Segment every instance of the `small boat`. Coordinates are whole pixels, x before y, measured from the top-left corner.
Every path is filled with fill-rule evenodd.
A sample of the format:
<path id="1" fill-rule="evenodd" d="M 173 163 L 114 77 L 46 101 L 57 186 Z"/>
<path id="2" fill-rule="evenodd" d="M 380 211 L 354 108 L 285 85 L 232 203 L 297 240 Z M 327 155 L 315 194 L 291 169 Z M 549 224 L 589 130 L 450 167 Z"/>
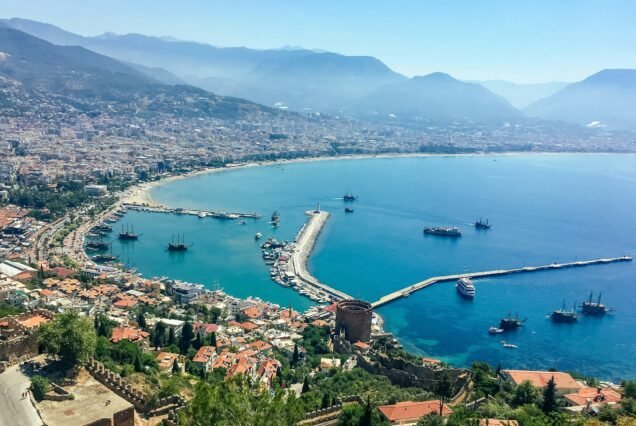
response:
<path id="1" fill-rule="evenodd" d="M 491 327 L 488 329 L 488 333 L 492 335 L 499 334 L 504 332 L 504 329 L 495 327 Z"/>
<path id="2" fill-rule="evenodd" d="M 425 227 L 423 231 L 424 234 L 440 236 L 449 237 L 461 237 L 461 232 L 458 227 L 452 226 L 454 227 Z"/>
<path id="3" fill-rule="evenodd" d="M 246 223 L 245 219 L 244 221 L 243 219 L 240 223 L 240 225 L 245 225 Z"/>
<path id="4" fill-rule="evenodd" d="M 198 215 L 199 218 L 205 218 L 207 216 L 205 212 L 199 212 Z"/>
<path id="5" fill-rule="evenodd" d="M 254 237 L 255 240 L 259 240 L 262 236 L 263 235 L 259 232 L 257 232 Z"/>
<path id="6" fill-rule="evenodd" d="M 348 191 L 343 197 L 343 200 L 346 202 L 350 202 L 355 201 L 358 197 L 353 195 L 353 194 Z"/>
<path id="7" fill-rule="evenodd" d="M 501 345 L 505 348 L 511 349 L 515 349 L 519 347 L 518 346 L 514 344 L 510 343 L 504 343 Z"/>
<path id="8" fill-rule="evenodd" d="M 177 240 L 175 242 L 174 235 L 173 233 L 172 241 L 168 243 L 168 251 L 174 252 L 181 251 L 186 251 L 190 246 L 185 243 L 183 235 L 179 238 L 179 236 L 177 236 Z"/>
<path id="9" fill-rule="evenodd" d="M 348 207 L 343 210 L 347 213 L 352 213 L 355 211 L 351 208 Z"/>

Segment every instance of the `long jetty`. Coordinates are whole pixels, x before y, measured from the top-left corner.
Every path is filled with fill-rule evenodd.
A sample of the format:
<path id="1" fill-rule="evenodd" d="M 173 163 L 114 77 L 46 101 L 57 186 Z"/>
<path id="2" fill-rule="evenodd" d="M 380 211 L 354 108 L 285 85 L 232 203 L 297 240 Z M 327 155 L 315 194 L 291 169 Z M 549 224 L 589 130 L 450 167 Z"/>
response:
<path id="1" fill-rule="evenodd" d="M 126 209 L 156 213 L 166 213 L 177 214 L 192 215 L 216 218 L 221 219 L 231 219 L 248 218 L 257 219 L 261 217 L 256 213 L 228 212 L 210 211 L 189 209 L 177 208 L 171 208 L 160 206 L 152 206 L 130 203 L 124 203 L 123 205 Z"/>
<path id="2" fill-rule="evenodd" d="M 321 282 L 307 271 L 306 264 L 309 256 L 329 216 L 328 212 L 316 210 L 318 211 L 309 211 L 305 213 L 310 217 L 297 238 L 295 250 L 292 255 L 287 269 L 294 274 L 296 279 L 307 285 L 320 290 L 326 293 L 333 299 L 348 299 L 352 298 L 350 295 L 335 289 Z"/>
<path id="3" fill-rule="evenodd" d="M 428 279 L 388 294 L 371 304 L 375 308 L 385 305 L 403 297 L 407 297 L 414 292 L 438 283 L 458 280 L 463 277 L 470 278 L 482 278 L 522 273 L 526 273 L 586 266 L 632 261 L 632 257 L 628 256 L 611 258 L 605 258 L 583 261 L 579 261 L 567 263 L 554 263 L 549 265 L 537 266 L 532 266 L 510 269 L 504 269 L 442 276 L 432 277 Z"/>

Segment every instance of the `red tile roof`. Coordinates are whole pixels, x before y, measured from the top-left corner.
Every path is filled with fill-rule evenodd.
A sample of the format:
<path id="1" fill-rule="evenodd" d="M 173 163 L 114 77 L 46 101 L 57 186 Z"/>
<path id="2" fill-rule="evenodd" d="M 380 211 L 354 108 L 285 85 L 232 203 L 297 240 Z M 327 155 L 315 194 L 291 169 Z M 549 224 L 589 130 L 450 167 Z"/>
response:
<path id="1" fill-rule="evenodd" d="M 488 419 L 481 419 L 480 422 L 480 426 L 517 426 L 520 424 L 515 420 L 510 420 Z"/>
<path id="2" fill-rule="evenodd" d="M 429 400 L 431 401 L 415 402 L 410 401 L 400 402 L 393 405 L 386 405 L 378 407 L 379 410 L 390 422 L 411 420 L 416 421 L 421 418 L 432 413 L 439 414 L 440 404 L 440 400 Z M 442 412 L 443 417 L 451 414 L 452 412 L 451 408 L 444 404 Z"/>
<path id="3" fill-rule="evenodd" d="M 198 351 L 194 358 L 193 357 L 193 362 L 202 363 L 207 363 L 213 358 L 216 353 L 216 348 L 212 346 L 202 346 Z"/>
<path id="4" fill-rule="evenodd" d="M 580 406 L 586 405 L 588 401 L 595 403 L 615 403 L 621 401 L 621 394 L 610 388 L 601 388 L 599 389 L 591 387 L 581 389 L 576 393 L 572 393 L 564 395 L 564 398 L 573 404 L 573 405 Z"/>
<path id="5" fill-rule="evenodd" d="M 142 340 L 148 337 L 150 333 L 131 327 L 117 327 L 112 330 L 111 337 L 111 342 L 116 343 L 123 340 L 129 340 L 135 342 Z"/>
<path id="6" fill-rule="evenodd" d="M 536 371 L 517 370 L 503 370 L 503 372 L 509 376 L 514 383 L 518 385 L 526 381 L 531 382 L 534 387 L 540 388 L 544 388 L 553 376 L 557 389 L 577 389 L 585 386 L 576 381 L 570 374 L 562 372 Z"/>

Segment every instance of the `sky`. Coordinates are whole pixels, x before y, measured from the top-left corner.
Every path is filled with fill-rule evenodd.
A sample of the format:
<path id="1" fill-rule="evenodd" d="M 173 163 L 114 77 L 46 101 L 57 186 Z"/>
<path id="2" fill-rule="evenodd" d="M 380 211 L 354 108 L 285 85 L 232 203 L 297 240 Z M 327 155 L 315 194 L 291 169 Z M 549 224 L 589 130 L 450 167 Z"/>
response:
<path id="1" fill-rule="evenodd" d="M 636 68 L 636 0 L 404 0 L 384 1 L 362 0 L 325 0 L 315 1 L 291 0 L 43 0 L 0 0 L 0 15 L 5 18 L 18 17 L 50 23 L 82 35 L 96 35 L 107 32 L 169 36 L 221 46 L 244 46 L 254 48 L 277 48 L 290 45 L 331 51 L 348 55 L 376 56 L 393 69 L 408 76 L 423 75 L 438 71 L 446 72 L 457 78 L 482 80 L 501 79 L 522 83 L 557 81 L 577 81 L 604 68 Z"/>

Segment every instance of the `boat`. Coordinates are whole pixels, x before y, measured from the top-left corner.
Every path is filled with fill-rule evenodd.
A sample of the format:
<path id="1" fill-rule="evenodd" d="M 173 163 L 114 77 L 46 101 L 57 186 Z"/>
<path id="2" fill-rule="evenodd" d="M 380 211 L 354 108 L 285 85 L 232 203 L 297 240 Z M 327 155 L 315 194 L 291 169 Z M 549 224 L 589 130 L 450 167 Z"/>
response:
<path id="1" fill-rule="evenodd" d="M 271 222 L 274 223 L 272 222 L 280 221 L 280 214 L 276 211 L 274 211 L 271 217 Z"/>
<path id="2" fill-rule="evenodd" d="M 96 241 L 90 241 L 86 243 L 86 247 L 91 249 L 100 250 L 105 250 L 109 248 L 109 243 L 108 243 L 104 241 L 98 240 Z"/>
<path id="3" fill-rule="evenodd" d="M 125 230 L 123 225 L 122 224 L 122 229 L 118 237 L 121 240 L 136 240 L 138 239 L 140 235 L 135 233 L 134 234 L 134 229 L 131 225 L 130 229 L 127 224 Z"/>
<path id="4" fill-rule="evenodd" d="M 112 254 L 100 254 L 92 257 L 91 259 L 96 262 L 100 263 L 107 262 L 111 262 L 116 260 L 117 258 L 118 257 Z"/>
<path id="5" fill-rule="evenodd" d="M 499 327 L 505 331 L 514 330 L 521 327 L 524 324 L 522 323 L 526 320 L 521 320 L 518 316 L 518 314 L 513 317 L 510 312 L 507 317 L 501 319 Z"/>
<path id="6" fill-rule="evenodd" d="M 199 212 L 198 215 L 199 218 L 205 218 L 207 216 L 205 212 Z"/>
<path id="7" fill-rule="evenodd" d="M 492 225 L 490 224 L 489 223 L 487 218 L 485 222 L 484 222 L 481 217 L 474 225 L 476 229 L 490 229 Z"/>
<path id="8" fill-rule="evenodd" d="M 104 224 L 98 224 L 93 227 L 92 230 L 102 232 L 111 232 L 112 230 L 112 226 Z"/>
<path id="9" fill-rule="evenodd" d="M 462 235 L 461 232 L 457 227 L 453 226 L 454 227 L 425 227 L 423 231 L 424 234 L 441 236 L 450 237 L 459 237 Z"/>
<path id="10" fill-rule="evenodd" d="M 570 310 L 565 310 L 565 301 L 564 301 L 561 309 L 553 311 L 550 317 L 553 322 L 560 323 L 572 323 L 577 321 L 578 317 L 574 309 Z"/>
<path id="11" fill-rule="evenodd" d="M 182 235 L 180 239 L 178 235 L 176 242 L 173 234 L 172 240 L 168 245 L 168 251 L 186 251 L 189 247 L 190 246 L 185 243 L 183 235 Z"/>
<path id="12" fill-rule="evenodd" d="M 351 208 L 347 207 L 346 209 L 345 207 L 345 212 L 348 213 L 352 213 L 355 211 Z"/>
<path id="13" fill-rule="evenodd" d="M 259 232 L 257 232 L 254 237 L 255 240 L 259 240 L 262 236 L 263 235 Z"/>
<path id="14" fill-rule="evenodd" d="M 353 195 L 352 193 L 348 192 L 343 196 L 343 200 L 346 202 L 350 202 L 355 201 L 358 197 Z"/>
<path id="15" fill-rule="evenodd" d="M 462 277 L 457 281 L 456 288 L 457 292 L 461 295 L 467 298 L 471 299 L 475 297 L 475 289 L 474 285 L 471 280 L 467 277 Z"/>
<path id="16" fill-rule="evenodd" d="M 246 223 L 245 219 L 244 221 L 243 219 L 242 221 L 238 223 L 241 225 L 245 225 Z"/>
<path id="17" fill-rule="evenodd" d="M 507 343 L 505 342 L 501 345 L 505 348 L 511 349 L 515 349 L 519 347 L 518 346 L 514 344 L 510 343 Z"/>
<path id="18" fill-rule="evenodd" d="M 590 291 L 589 300 L 582 303 L 581 306 L 582 309 L 581 312 L 584 315 L 588 315 L 601 316 L 605 314 L 611 310 L 605 305 L 601 303 L 601 293 L 599 293 L 597 301 L 595 302 L 592 301 L 593 296 L 593 292 Z"/>
<path id="19" fill-rule="evenodd" d="M 495 327 L 491 327 L 488 329 L 488 333 L 492 335 L 497 334 L 503 333 L 504 331 L 504 329 Z"/>

